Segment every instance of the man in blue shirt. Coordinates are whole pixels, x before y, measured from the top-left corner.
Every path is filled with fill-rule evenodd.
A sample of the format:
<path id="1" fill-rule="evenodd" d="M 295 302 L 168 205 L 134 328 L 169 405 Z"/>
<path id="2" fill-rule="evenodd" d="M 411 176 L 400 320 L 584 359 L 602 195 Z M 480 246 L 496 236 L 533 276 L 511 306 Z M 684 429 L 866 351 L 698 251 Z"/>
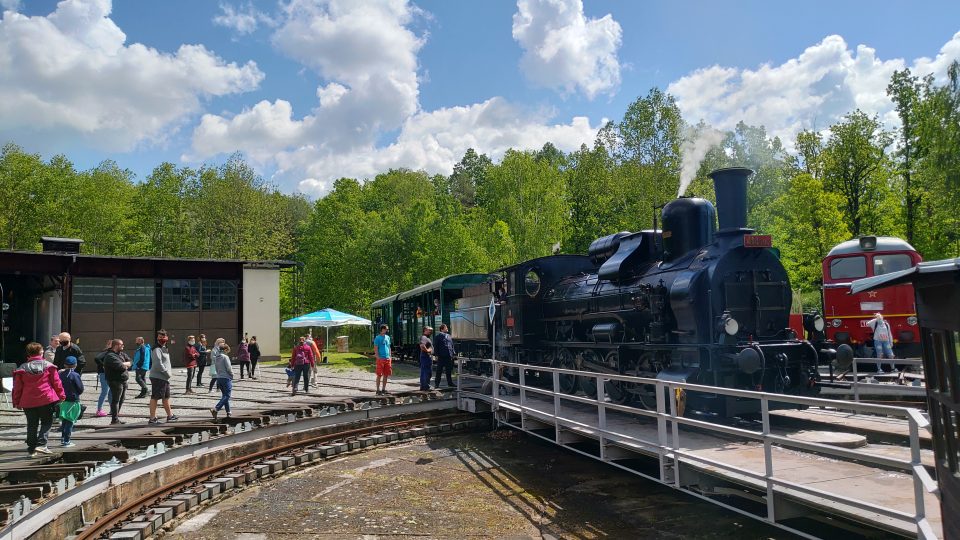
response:
<path id="1" fill-rule="evenodd" d="M 391 352 L 391 339 L 388 334 L 389 328 L 385 323 L 380 326 L 380 332 L 374 340 L 376 359 L 376 395 L 387 395 L 386 387 L 388 376 L 392 375 Z"/>
<path id="2" fill-rule="evenodd" d="M 151 364 L 151 346 L 145 343 L 144 337 L 137 337 L 136 342 L 137 348 L 134 354 L 133 363 L 132 367 L 135 371 L 135 378 L 136 382 L 140 387 L 140 392 L 135 398 L 143 398 L 147 396 L 146 374 L 150 370 Z"/>
<path id="3" fill-rule="evenodd" d="M 439 328 L 439 332 L 434 340 L 435 350 L 437 361 L 437 370 L 435 380 L 435 388 L 439 389 L 442 375 L 445 371 L 447 384 L 451 389 L 454 385 L 452 378 L 453 357 L 456 355 L 453 342 L 447 324 L 441 324 Z"/>

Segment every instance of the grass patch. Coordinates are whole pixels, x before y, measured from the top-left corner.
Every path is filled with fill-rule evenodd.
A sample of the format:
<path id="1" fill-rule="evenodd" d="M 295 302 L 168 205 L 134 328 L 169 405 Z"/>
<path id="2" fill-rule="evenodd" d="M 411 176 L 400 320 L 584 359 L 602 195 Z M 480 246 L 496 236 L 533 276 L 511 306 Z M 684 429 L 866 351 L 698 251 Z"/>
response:
<path id="1" fill-rule="evenodd" d="M 340 372 L 355 370 L 361 370 L 371 373 L 375 373 L 375 359 L 354 352 L 346 353 L 329 352 L 324 355 L 327 357 L 328 363 L 320 365 L 335 371 Z M 406 378 L 419 376 L 419 368 L 414 366 L 403 364 L 393 361 L 393 376 Z M 290 353 L 281 353 L 281 360 L 277 361 L 261 363 L 263 365 L 270 366 L 287 365 L 289 361 Z"/>

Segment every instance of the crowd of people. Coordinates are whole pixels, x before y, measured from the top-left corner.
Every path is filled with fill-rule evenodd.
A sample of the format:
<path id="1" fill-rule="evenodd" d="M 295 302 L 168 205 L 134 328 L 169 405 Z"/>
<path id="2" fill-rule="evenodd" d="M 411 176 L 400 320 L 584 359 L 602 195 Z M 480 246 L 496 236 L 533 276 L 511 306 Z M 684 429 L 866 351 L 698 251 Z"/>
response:
<path id="1" fill-rule="evenodd" d="M 13 373 L 13 406 L 24 411 L 27 424 L 26 442 L 29 455 L 49 454 L 48 435 L 55 421 L 60 420 L 61 447 L 74 447 L 71 437 L 74 425 L 87 410 L 80 400 L 85 391 L 81 375 L 87 367 L 86 356 L 67 331 L 51 337 L 47 348 L 36 342 L 26 345 L 26 359 Z M 108 340 L 94 358 L 99 390 L 95 417 L 110 416 L 112 425 L 122 425 L 121 412 L 126 396 L 131 373 L 139 392 L 133 399 L 149 398 L 149 425 L 163 422 L 157 411 L 162 407 L 166 423 L 180 419 L 172 410 L 170 381 L 172 376 L 169 334 L 164 330 L 159 330 L 152 345 L 142 337 L 136 337 L 132 356 L 126 351 L 124 340 L 115 338 Z M 209 377 L 208 393 L 216 386 L 222 396 L 209 411 L 215 420 L 223 413 L 229 418 L 235 373 L 230 356 L 232 349 L 222 337 L 210 345 L 205 334 L 187 336 L 183 356 L 187 376 L 184 394 L 195 394 L 204 387 L 203 375 L 205 370 Z M 420 390 L 429 391 L 434 355 L 437 363 L 435 387 L 439 389 L 443 373 L 448 386 L 453 386 L 452 373 L 454 345 L 445 323 L 435 338 L 431 338 L 434 329 L 425 327 L 420 343 Z M 288 387 L 294 397 L 301 390 L 308 393 L 313 379 L 316 386 L 318 364 L 326 360 L 321 353 L 324 343 L 307 334 L 296 339 L 286 370 Z M 387 395 L 387 379 L 392 375 L 392 345 L 388 325 L 382 325 L 374 341 L 376 364 L 376 395 Z M 255 336 L 244 337 L 236 347 L 235 359 L 239 366 L 239 378 L 257 380 L 257 369 L 261 352 Z"/>
<path id="2" fill-rule="evenodd" d="M 24 411 L 27 423 L 26 442 L 30 457 L 52 453 L 48 447 L 48 434 L 55 420 L 60 420 L 61 447 L 72 447 L 71 437 L 74 423 L 83 416 L 86 407 L 80 401 L 85 389 L 81 376 L 87 363 L 84 353 L 67 331 L 51 337 L 47 348 L 33 341 L 26 346 L 26 359 L 13 373 L 13 406 Z M 170 382 L 172 371 L 168 332 L 160 329 L 152 346 L 142 337 L 136 337 L 136 347 L 132 357 L 127 353 L 123 339 L 110 339 L 95 357 L 98 391 L 96 417 L 108 416 L 103 404 L 108 403 L 112 425 L 125 423 L 120 415 L 126 396 L 131 372 L 140 391 L 134 398 L 149 398 L 149 425 L 162 423 L 156 412 L 162 406 L 166 422 L 174 422 L 180 418 L 172 411 Z M 234 376 L 229 355 L 231 349 L 224 338 L 218 338 L 209 348 L 206 336 L 202 334 L 198 338 L 188 335 L 183 353 L 187 374 L 185 394 L 194 394 L 193 386 L 202 387 L 203 369 L 208 368 L 210 380 L 209 392 L 217 385 L 222 397 L 210 411 L 216 419 L 222 409 L 230 417 L 230 401 Z M 261 353 L 255 336 L 246 337 L 238 344 L 236 358 L 240 365 L 240 378 L 256 379 L 257 366 Z"/>

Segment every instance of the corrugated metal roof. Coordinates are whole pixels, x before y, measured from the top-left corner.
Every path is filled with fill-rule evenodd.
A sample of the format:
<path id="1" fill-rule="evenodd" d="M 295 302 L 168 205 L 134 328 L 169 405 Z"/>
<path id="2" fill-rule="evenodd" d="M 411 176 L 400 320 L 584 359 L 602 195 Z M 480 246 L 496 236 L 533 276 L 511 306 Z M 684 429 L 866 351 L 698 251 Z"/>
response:
<path id="1" fill-rule="evenodd" d="M 169 262 L 210 263 L 226 263 L 241 264 L 253 266 L 265 266 L 290 267 L 297 266 L 299 262 L 287 260 L 257 260 L 235 259 L 193 258 L 182 258 L 158 257 L 106 255 L 84 254 L 74 254 L 55 252 L 44 252 L 20 250 L 0 250 L 0 255 L 11 254 L 42 257 L 65 258 L 73 258 L 91 260 L 123 260 Z"/>

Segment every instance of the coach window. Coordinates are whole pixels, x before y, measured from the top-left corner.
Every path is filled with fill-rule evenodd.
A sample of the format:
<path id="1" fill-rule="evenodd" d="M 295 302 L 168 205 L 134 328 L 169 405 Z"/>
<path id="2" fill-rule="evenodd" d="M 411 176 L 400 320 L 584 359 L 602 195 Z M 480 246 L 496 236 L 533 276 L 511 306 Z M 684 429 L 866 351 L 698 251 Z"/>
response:
<path id="1" fill-rule="evenodd" d="M 881 275 L 908 269 L 913 266 L 912 260 L 910 256 L 906 254 L 886 254 L 882 255 L 874 255 L 873 262 L 874 275 Z"/>
<path id="2" fill-rule="evenodd" d="M 830 263 L 830 277 L 833 279 L 854 279 L 866 277 L 866 260 L 864 256 L 856 256 L 852 257 L 844 257 L 833 259 Z"/>

